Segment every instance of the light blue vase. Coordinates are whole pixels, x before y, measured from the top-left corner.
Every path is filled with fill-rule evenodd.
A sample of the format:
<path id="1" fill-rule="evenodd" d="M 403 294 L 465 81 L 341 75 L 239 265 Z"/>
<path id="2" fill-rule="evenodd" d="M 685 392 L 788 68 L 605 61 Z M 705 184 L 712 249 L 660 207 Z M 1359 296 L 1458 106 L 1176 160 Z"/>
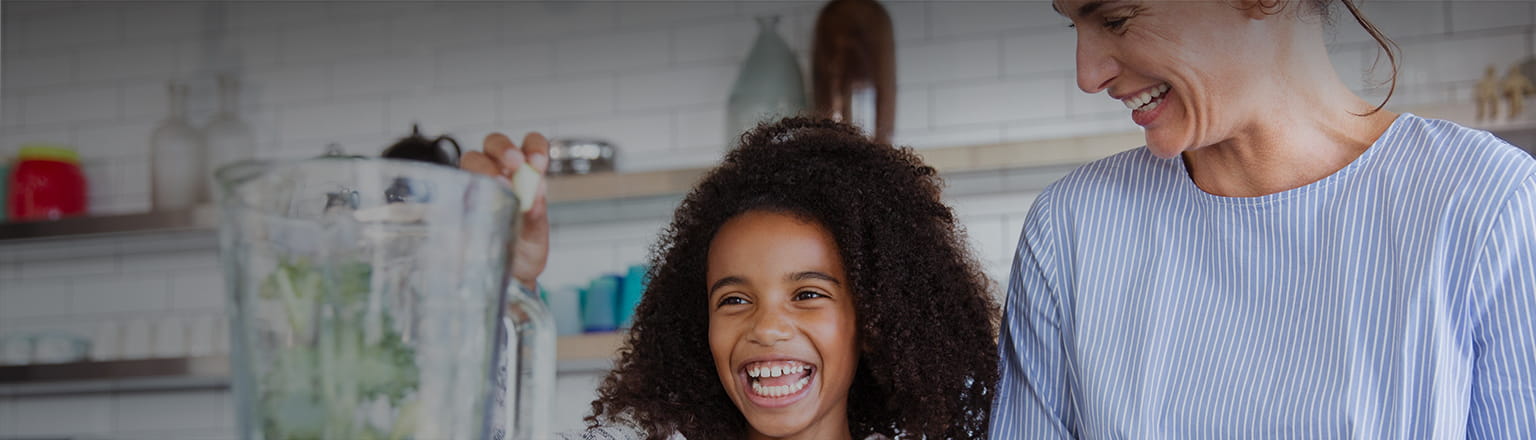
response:
<path id="1" fill-rule="evenodd" d="M 759 33 L 751 50 L 742 65 L 729 97 L 726 128 L 727 148 L 734 148 L 739 142 L 740 135 L 763 121 L 797 114 L 807 109 L 807 99 L 802 72 L 795 54 L 775 30 L 779 16 L 765 16 L 757 18 Z"/>

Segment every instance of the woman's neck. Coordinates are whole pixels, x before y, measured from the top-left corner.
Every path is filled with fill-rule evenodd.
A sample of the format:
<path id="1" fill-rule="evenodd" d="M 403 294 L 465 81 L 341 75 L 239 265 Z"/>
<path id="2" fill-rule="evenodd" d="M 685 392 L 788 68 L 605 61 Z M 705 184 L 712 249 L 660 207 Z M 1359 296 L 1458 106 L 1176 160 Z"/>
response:
<path id="1" fill-rule="evenodd" d="M 1191 178 L 1198 187 L 1211 194 L 1232 197 L 1253 197 L 1281 192 L 1314 183 L 1340 170 L 1361 156 L 1390 126 L 1397 114 L 1383 110 L 1362 117 L 1376 106 L 1357 96 L 1340 80 L 1328 59 L 1322 42 L 1309 40 L 1307 36 L 1294 47 L 1310 47 L 1315 50 L 1305 50 L 1286 54 L 1288 70 L 1272 76 L 1277 82 L 1260 88 L 1272 91 L 1259 99 L 1266 106 L 1250 121 L 1236 128 L 1231 137 L 1215 144 L 1186 151 L 1182 155 Z"/>
<path id="2" fill-rule="evenodd" d="M 1390 126 L 1397 114 L 1383 110 L 1368 116 L 1358 116 L 1348 111 L 1319 112 L 1328 115 L 1329 121 L 1309 120 L 1290 120 L 1248 130 L 1244 136 L 1206 147 L 1185 152 L 1182 157 L 1191 178 L 1198 187 L 1211 194 L 1230 197 L 1254 197 L 1295 189 L 1321 180 L 1339 171 L 1361 156 Z"/>

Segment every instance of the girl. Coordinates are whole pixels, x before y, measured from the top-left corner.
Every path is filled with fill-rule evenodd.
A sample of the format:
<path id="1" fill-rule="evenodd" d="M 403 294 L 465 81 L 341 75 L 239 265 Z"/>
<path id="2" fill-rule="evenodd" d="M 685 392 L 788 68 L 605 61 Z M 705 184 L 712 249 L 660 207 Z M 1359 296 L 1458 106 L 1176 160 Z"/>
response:
<path id="1" fill-rule="evenodd" d="M 654 250 L 651 279 L 613 371 L 604 379 L 588 420 L 593 429 L 567 438 L 808 439 L 861 439 L 891 436 L 937 439 L 984 438 L 997 370 L 995 347 L 996 311 L 985 279 L 971 258 L 951 210 L 940 202 L 940 183 L 933 168 L 923 165 L 912 151 L 872 142 L 854 126 L 794 117 L 744 134 L 742 143 L 686 197 Z"/>

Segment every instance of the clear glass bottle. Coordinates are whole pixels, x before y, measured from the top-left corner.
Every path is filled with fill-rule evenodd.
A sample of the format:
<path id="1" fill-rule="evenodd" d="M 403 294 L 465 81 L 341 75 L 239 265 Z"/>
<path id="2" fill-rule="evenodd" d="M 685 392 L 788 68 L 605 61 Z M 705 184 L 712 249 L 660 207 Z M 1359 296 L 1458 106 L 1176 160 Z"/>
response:
<path id="1" fill-rule="evenodd" d="M 219 110 L 203 129 L 207 145 L 207 162 L 203 177 L 211 181 L 211 177 L 216 170 L 231 163 L 254 158 L 255 142 L 253 129 L 238 116 L 240 87 L 238 80 L 232 74 L 222 74 L 218 76 L 219 98 Z"/>
<path id="2" fill-rule="evenodd" d="M 203 177 L 205 154 L 204 139 L 201 133 L 189 124 L 185 116 L 188 87 L 183 84 L 171 81 L 168 85 L 169 111 L 167 117 L 154 130 L 151 137 L 152 206 L 154 210 L 169 210 L 186 209 L 208 200 L 208 186 Z"/>

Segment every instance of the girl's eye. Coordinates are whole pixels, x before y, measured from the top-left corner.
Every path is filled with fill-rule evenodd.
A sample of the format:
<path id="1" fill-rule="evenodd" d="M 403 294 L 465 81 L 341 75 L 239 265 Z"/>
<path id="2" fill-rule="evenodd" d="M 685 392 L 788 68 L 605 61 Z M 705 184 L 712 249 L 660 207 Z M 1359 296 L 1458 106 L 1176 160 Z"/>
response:
<path id="1" fill-rule="evenodd" d="M 731 296 L 721 299 L 721 300 L 717 307 L 721 307 L 731 305 L 736 305 L 747 304 L 746 299 L 736 296 Z"/>
<path id="2" fill-rule="evenodd" d="M 796 293 L 794 299 L 798 301 L 808 300 L 818 298 L 823 298 L 827 297 L 827 296 L 817 292 L 807 290 L 805 291 L 801 291 Z"/>

